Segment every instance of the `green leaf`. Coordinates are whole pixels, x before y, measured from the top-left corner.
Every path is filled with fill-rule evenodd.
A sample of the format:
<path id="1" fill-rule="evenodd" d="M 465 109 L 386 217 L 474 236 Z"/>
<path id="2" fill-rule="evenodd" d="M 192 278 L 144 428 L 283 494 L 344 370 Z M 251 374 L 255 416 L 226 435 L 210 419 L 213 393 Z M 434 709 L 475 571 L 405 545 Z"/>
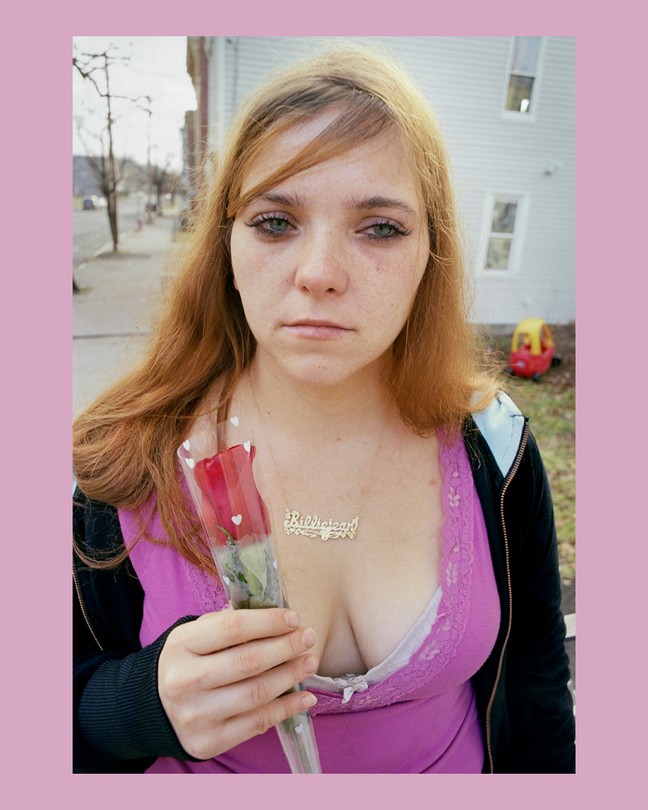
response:
<path id="1" fill-rule="evenodd" d="M 260 596 L 265 593 L 267 585 L 267 566 L 266 551 L 262 543 L 253 542 L 239 549 L 239 556 L 242 564 L 246 570 L 247 575 L 247 583 L 249 586 L 251 596 Z"/>

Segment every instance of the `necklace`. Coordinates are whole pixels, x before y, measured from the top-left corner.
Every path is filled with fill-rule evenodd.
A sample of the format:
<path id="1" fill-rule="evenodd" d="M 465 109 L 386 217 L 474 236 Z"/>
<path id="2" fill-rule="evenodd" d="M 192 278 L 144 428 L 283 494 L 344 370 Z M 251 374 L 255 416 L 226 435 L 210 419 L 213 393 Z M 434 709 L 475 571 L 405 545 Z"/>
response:
<path id="1" fill-rule="evenodd" d="M 309 515 L 301 516 L 300 512 L 287 507 L 285 511 L 285 518 L 283 522 L 284 531 L 288 535 L 294 534 L 310 537 L 318 537 L 324 541 L 331 539 L 343 538 L 354 539 L 357 531 L 361 516 L 359 512 L 351 521 L 346 522 L 333 520 L 323 521 L 316 515 Z"/>
<path id="2" fill-rule="evenodd" d="M 283 527 L 286 536 L 294 535 L 320 539 L 326 541 L 333 539 L 354 539 L 358 530 L 360 521 L 362 515 L 360 510 L 353 518 L 346 520 L 337 520 L 330 517 L 324 520 L 316 514 L 303 514 L 298 510 L 286 506 Z M 278 471 L 271 445 L 268 440 L 256 394 L 255 388 L 252 381 L 248 378 L 256 409 L 259 422 L 277 480 L 283 492 L 283 483 Z M 376 450 L 366 468 L 378 458 L 387 431 L 381 431 L 381 438 L 377 445 Z M 363 496 L 363 501 L 370 488 L 368 485 Z M 375 474 L 375 468 L 370 480 L 370 484 Z"/>

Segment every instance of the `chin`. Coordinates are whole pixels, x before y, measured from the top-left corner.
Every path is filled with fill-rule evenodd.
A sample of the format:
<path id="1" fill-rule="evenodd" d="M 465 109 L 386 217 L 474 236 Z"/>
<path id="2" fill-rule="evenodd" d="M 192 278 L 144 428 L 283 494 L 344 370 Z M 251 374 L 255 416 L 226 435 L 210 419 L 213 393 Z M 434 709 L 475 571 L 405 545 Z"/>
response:
<path id="1" fill-rule="evenodd" d="M 294 381 L 311 387 L 315 389 L 330 389 L 350 383 L 362 384 L 363 380 L 373 379 L 380 376 L 384 363 L 380 360 L 374 360 L 364 365 L 331 361 L 311 360 L 306 362 L 302 359 L 285 366 L 284 370 Z"/>

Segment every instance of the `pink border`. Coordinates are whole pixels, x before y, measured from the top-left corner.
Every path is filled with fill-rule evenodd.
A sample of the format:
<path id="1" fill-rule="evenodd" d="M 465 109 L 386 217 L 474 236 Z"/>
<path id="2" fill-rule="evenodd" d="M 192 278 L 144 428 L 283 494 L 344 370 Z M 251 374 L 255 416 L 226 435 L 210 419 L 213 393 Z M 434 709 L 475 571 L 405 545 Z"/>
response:
<path id="1" fill-rule="evenodd" d="M 5 299 L 5 402 L 19 403 L 14 420 L 7 425 L 12 497 L 6 504 L 4 592 L 12 611 L 5 609 L 3 671 L 6 794 L 21 797 L 20 806 L 37 806 L 56 799 L 67 807 L 111 807 L 125 795 L 130 808 L 139 798 L 157 808 L 187 806 L 196 798 L 222 805 L 223 794 L 249 806 L 318 804 L 346 800 L 388 807 L 402 800 L 432 802 L 449 798 L 515 807 L 567 806 L 575 797 L 591 791 L 604 803 L 607 794 L 622 801 L 641 772 L 638 747 L 620 725 L 643 722 L 628 704 L 640 679 L 629 680 L 632 637 L 626 629 L 633 592 L 642 593 L 633 540 L 646 532 L 626 525 L 636 477 L 625 474 L 613 524 L 602 487 L 612 469 L 600 446 L 612 449 L 615 436 L 604 417 L 613 412 L 608 391 L 633 384 L 619 372 L 620 353 L 609 344 L 610 327 L 629 324 L 636 293 L 614 306 L 612 291 L 635 290 L 644 260 L 633 237 L 646 229 L 639 219 L 644 189 L 638 185 L 636 156 L 643 154 L 643 127 L 632 128 L 633 117 L 643 106 L 645 63 L 636 20 L 626 21 L 634 6 L 624 0 L 602 10 L 550 0 L 537 7 L 535 18 L 518 4 L 463 3 L 453 11 L 417 1 L 363 6 L 330 0 L 314 10 L 292 0 L 279 6 L 248 2 L 224 13 L 212 3 L 205 10 L 116 2 L 108 6 L 75 2 L 45 6 L 25 5 L 12 9 L 13 32 L 6 31 L 2 57 L 5 81 L 3 138 L 8 172 L 3 198 L 9 294 Z M 71 39 L 74 34 L 173 35 L 187 31 L 219 31 L 250 35 L 364 34 L 417 35 L 502 35 L 529 33 L 576 36 L 578 57 L 578 332 L 579 730 L 579 773 L 575 776 L 438 778 L 433 787 L 403 776 L 328 776 L 298 791 L 279 782 L 286 777 L 242 777 L 228 784 L 121 776 L 72 776 L 69 771 L 69 523 L 71 379 L 70 231 Z M 623 539 L 614 549 L 614 566 L 608 566 L 605 543 Z M 621 286 L 621 275 L 636 270 L 632 285 Z M 622 660 L 612 673 L 611 656 Z M 604 438 L 594 452 L 594 438 Z"/>

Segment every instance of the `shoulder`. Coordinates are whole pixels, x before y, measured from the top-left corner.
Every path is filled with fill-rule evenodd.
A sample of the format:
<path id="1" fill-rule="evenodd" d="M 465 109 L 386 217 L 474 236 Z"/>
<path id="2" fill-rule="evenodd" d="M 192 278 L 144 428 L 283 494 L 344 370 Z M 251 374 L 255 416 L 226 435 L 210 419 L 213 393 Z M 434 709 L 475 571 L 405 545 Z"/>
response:
<path id="1" fill-rule="evenodd" d="M 500 390 L 485 407 L 471 414 L 472 421 L 486 443 L 502 475 L 507 475 L 516 459 L 523 436 L 527 419 L 508 395 Z"/>
<path id="2" fill-rule="evenodd" d="M 117 508 L 109 504 L 91 499 L 76 486 L 73 495 L 73 531 L 76 542 L 87 550 L 96 550 L 102 552 L 110 551 L 114 552 L 119 550 L 123 545 L 123 537 L 120 525 Z"/>
<path id="3" fill-rule="evenodd" d="M 143 590 L 128 557 L 116 506 L 90 499 L 77 487 L 73 499 L 73 573 L 75 598 L 80 610 L 75 619 L 76 643 L 80 650 L 95 649 L 86 633 L 84 640 L 84 628 L 86 623 L 100 649 L 138 649 L 143 600 Z"/>

